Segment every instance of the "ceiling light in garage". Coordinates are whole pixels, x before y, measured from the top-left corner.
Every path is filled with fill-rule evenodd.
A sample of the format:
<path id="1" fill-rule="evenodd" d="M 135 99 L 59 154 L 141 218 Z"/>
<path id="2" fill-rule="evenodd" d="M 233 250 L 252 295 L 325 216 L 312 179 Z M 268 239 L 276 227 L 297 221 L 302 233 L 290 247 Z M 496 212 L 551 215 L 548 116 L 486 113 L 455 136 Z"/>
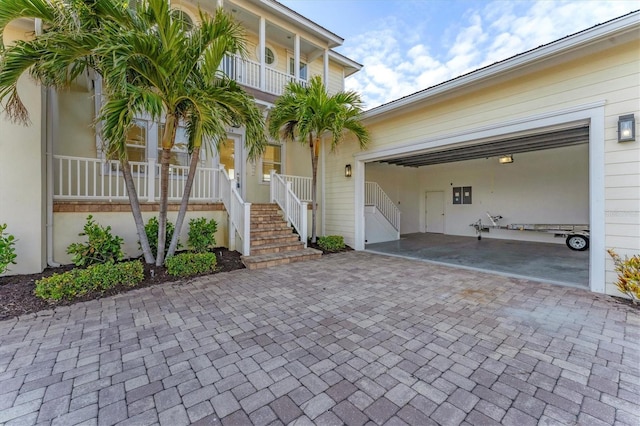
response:
<path id="1" fill-rule="evenodd" d="M 628 115 L 620 116 L 618 123 L 618 142 L 635 141 L 635 121 L 634 114 L 630 114 Z"/>
<path id="2" fill-rule="evenodd" d="M 506 155 L 499 157 L 499 163 L 502 164 L 506 164 L 513 163 L 514 160 L 512 155 Z"/>

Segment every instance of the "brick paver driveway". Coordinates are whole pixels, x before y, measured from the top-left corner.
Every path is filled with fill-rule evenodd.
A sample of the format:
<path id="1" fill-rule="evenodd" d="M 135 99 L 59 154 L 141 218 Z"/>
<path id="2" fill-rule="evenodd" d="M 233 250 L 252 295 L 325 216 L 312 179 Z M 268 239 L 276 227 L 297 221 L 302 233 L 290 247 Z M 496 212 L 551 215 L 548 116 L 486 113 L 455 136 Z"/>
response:
<path id="1" fill-rule="evenodd" d="M 614 299 L 572 289 L 371 254 L 352 252 L 325 257 L 321 260 L 258 271 L 244 270 L 202 278 L 186 283 L 164 285 L 20 319 L 0 322 L 0 424 L 159 424 L 175 426 L 192 422 L 202 424 L 448 424 L 625 424 L 639 424 L 639 311 Z"/>

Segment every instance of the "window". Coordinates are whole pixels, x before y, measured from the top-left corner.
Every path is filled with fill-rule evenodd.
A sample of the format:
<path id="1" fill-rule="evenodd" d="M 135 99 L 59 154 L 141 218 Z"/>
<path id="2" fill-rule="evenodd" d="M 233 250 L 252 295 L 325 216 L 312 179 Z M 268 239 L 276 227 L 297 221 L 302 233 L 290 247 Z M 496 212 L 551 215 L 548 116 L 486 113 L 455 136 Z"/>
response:
<path id="1" fill-rule="evenodd" d="M 147 130 L 147 122 L 143 120 L 135 120 L 134 126 L 128 131 L 126 139 L 126 151 L 128 160 L 132 162 L 146 162 Z"/>
<path id="2" fill-rule="evenodd" d="M 270 46 L 265 46 L 264 52 L 264 56 L 265 64 L 268 65 L 275 66 L 277 63 L 277 56 L 274 49 Z M 256 51 L 255 49 L 257 59 L 260 60 L 259 47 L 260 46 L 256 46 Z"/>
<path id="3" fill-rule="evenodd" d="M 270 182 L 270 176 L 271 170 L 275 170 L 276 173 L 280 174 L 282 171 L 282 159 L 281 161 L 282 153 L 282 149 L 281 145 L 267 145 L 266 149 L 263 155 L 262 162 L 262 182 Z"/>
<path id="4" fill-rule="evenodd" d="M 300 79 L 304 81 L 307 81 L 307 71 L 308 67 L 307 64 L 301 61 L 300 63 L 299 74 Z M 292 76 L 296 75 L 295 74 L 295 61 L 293 57 L 289 57 L 289 74 Z"/>
<path id="5" fill-rule="evenodd" d="M 171 14 L 172 18 L 177 21 L 181 24 L 183 31 L 189 32 L 194 28 L 194 23 L 192 19 L 189 14 L 182 10 L 178 9 L 172 9 Z"/>
<path id="6" fill-rule="evenodd" d="M 265 62 L 267 65 L 271 65 L 274 64 L 275 60 L 275 55 L 273 51 L 273 50 L 268 47 L 265 47 Z"/>
<path id="7" fill-rule="evenodd" d="M 188 140 L 185 126 L 178 126 L 176 130 L 175 144 L 171 152 L 170 163 L 172 165 L 189 167 Z M 158 152 L 158 163 L 160 161 L 162 150 L 162 140 L 164 129 L 164 123 L 159 123 L 158 128 L 157 146 Z"/>

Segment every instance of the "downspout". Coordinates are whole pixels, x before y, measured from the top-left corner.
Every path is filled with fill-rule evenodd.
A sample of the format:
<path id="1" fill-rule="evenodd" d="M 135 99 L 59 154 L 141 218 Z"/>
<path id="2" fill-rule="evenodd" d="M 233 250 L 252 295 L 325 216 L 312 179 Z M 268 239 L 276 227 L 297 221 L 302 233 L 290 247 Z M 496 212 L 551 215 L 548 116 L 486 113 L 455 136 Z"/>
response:
<path id="1" fill-rule="evenodd" d="M 53 89 L 47 87 L 45 90 L 45 106 L 46 110 L 45 114 L 46 126 L 46 168 L 47 174 L 46 178 L 47 188 L 47 217 L 46 221 L 47 245 L 47 264 L 51 267 L 57 267 L 61 265 L 56 262 L 53 257 L 54 248 L 53 239 L 53 177 L 53 134 L 54 130 L 53 115 L 54 98 Z"/>
<path id="2" fill-rule="evenodd" d="M 46 231 L 46 249 L 47 265 L 50 267 L 57 267 L 61 265 L 53 259 L 53 162 L 53 134 L 54 130 L 53 115 L 52 89 L 46 86 L 44 89 L 42 102 L 45 110 L 43 115 L 45 136 L 46 176 L 46 221 L 45 225 Z M 35 19 L 34 26 L 35 32 L 37 36 L 42 34 L 42 19 Z"/>

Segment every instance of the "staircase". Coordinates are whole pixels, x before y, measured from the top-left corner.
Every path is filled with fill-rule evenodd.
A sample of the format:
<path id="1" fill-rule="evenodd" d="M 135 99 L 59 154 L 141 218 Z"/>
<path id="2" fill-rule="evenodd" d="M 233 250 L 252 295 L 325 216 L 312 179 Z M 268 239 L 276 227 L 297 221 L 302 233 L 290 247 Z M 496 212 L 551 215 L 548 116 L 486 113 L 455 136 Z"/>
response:
<path id="1" fill-rule="evenodd" d="M 251 204 L 250 256 L 243 256 L 242 260 L 247 269 L 257 269 L 319 258 L 322 254 L 321 251 L 309 248 L 305 248 L 303 242 L 299 241 L 299 236 L 293 233 L 291 228 L 283 218 L 278 206 L 274 204 Z"/>

